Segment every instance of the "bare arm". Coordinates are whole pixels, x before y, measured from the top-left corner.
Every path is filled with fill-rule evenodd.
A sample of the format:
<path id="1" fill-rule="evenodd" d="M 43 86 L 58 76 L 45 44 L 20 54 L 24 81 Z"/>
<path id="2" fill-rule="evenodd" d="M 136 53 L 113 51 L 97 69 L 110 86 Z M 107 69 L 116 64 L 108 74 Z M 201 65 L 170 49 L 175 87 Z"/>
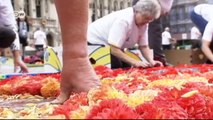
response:
<path id="1" fill-rule="evenodd" d="M 131 65 L 133 65 L 136 61 L 136 60 L 130 57 L 126 54 L 119 48 L 112 45 L 110 45 L 111 50 L 111 54 L 115 56 L 121 60 Z"/>
<path id="2" fill-rule="evenodd" d="M 144 57 L 148 62 L 152 62 L 153 60 L 153 54 L 152 56 L 151 51 L 149 47 L 150 46 L 139 46 L 139 48 L 141 52 Z"/>
<path id="3" fill-rule="evenodd" d="M 148 62 L 143 61 L 139 61 L 132 58 L 125 54 L 121 49 L 111 45 L 111 54 L 112 54 L 117 57 L 121 60 L 128 63 L 133 66 L 136 67 L 145 67 L 143 68 L 148 67 L 150 66 Z"/>
<path id="4" fill-rule="evenodd" d="M 213 62 L 213 54 L 210 48 L 210 44 L 211 42 L 203 40 L 202 41 L 202 47 L 201 48 L 203 52 L 206 56 L 207 58 Z"/>

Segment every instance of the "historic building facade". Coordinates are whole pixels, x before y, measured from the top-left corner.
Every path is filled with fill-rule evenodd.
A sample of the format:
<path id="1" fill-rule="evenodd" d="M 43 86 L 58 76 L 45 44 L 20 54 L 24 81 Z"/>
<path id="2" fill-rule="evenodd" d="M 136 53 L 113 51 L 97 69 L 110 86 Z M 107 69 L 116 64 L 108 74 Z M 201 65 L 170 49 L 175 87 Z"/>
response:
<path id="1" fill-rule="evenodd" d="M 91 0 L 90 3 L 90 7 L 89 5 L 90 11 L 90 22 L 102 17 L 114 11 L 120 10 L 128 7 L 131 6 L 132 2 L 131 4 L 132 0 Z"/>
<path id="2" fill-rule="evenodd" d="M 197 4 L 208 3 L 213 3 L 213 0 L 174 0 L 173 6 L 171 11 L 170 12 L 168 21 L 165 21 L 170 24 L 171 29 L 170 29 L 172 34 L 178 39 L 190 39 L 190 31 L 191 29 L 194 25 L 190 19 L 190 11 L 192 11 L 195 5 L 196 6 Z"/>
<path id="3" fill-rule="evenodd" d="M 50 36 L 50 40 L 48 40 L 48 43 L 52 46 L 57 46 L 60 42 L 61 38 L 60 37 L 60 30 L 57 13 L 55 7 L 54 0 L 11 0 L 15 11 L 15 14 L 18 18 L 18 12 L 20 11 L 24 11 L 28 17 L 28 20 L 30 24 L 30 34 L 31 38 L 36 28 L 40 27 L 44 28 L 45 32 Z M 115 11 L 126 8 L 131 5 L 132 0 L 90 0 L 89 9 L 89 23 L 110 13 L 114 11 Z"/>
<path id="4" fill-rule="evenodd" d="M 37 29 L 35 28 L 41 27 L 43 28 L 47 35 L 48 43 L 51 46 L 57 46 L 60 42 L 60 33 L 57 14 L 55 7 L 54 0 L 11 0 L 14 8 L 16 17 L 20 16 L 19 15 L 19 11 L 24 11 L 28 19 L 28 20 L 30 27 L 30 38 L 31 40 L 33 36 L 33 32 Z"/>
<path id="5" fill-rule="evenodd" d="M 57 14 L 55 7 L 54 0 L 12 0 L 12 4 L 13 4 L 15 10 L 15 14 L 18 15 L 18 11 L 23 10 L 27 14 L 28 18 L 30 24 L 31 36 L 36 28 L 39 27 L 43 27 L 47 34 L 51 35 L 50 40 L 51 38 L 50 43 L 53 47 L 54 46 L 58 45 L 60 42 L 60 29 Z M 188 39 L 189 37 L 190 30 L 194 25 L 191 21 L 189 17 L 189 14 L 195 5 L 202 3 L 213 3 L 213 0 L 174 0 L 173 6 L 171 11 L 169 15 L 165 17 L 162 18 L 162 21 L 163 27 L 169 26 L 171 29 L 172 34 L 178 39 Z M 132 0 L 90 0 L 89 9 L 89 24 L 97 19 L 102 17 L 112 12 L 126 8 L 131 6 Z"/>

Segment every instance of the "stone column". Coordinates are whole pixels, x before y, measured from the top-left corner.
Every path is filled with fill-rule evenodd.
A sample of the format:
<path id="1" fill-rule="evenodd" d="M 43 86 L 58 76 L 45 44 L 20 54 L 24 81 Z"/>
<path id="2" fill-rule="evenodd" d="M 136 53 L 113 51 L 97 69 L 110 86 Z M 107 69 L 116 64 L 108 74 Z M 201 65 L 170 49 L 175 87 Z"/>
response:
<path id="1" fill-rule="evenodd" d="M 47 4 L 45 4 L 46 2 L 46 0 L 41 0 L 41 16 L 42 18 L 46 18 L 46 10 Z"/>

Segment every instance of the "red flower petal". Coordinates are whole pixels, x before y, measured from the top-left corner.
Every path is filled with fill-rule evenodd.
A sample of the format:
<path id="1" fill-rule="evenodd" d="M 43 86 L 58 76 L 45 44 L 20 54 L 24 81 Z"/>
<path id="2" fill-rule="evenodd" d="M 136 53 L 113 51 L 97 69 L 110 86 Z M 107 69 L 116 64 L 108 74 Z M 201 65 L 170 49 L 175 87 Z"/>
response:
<path id="1" fill-rule="evenodd" d="M 99 106 L 94 106 L 91 110 L 87 117 L 85 118 L 90 119 L 135 119 L 139 117 L 137 113 L 131 108 L 124 104 L 121 100 L 117 99 L 113 99 L 111 100 L 104 100 L 101 102 L 100 102 Z"/>

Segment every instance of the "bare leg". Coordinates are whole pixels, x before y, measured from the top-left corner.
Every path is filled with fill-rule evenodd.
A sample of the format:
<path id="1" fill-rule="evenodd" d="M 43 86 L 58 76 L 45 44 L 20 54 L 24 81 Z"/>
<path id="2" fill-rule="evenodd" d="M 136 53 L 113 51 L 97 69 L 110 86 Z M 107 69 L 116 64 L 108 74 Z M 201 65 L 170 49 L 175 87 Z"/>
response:
<path id="1" fill-rule="evenodd" d="M 17 72 L 17 67 L 20 66 L 21 68 L 21 72 L 26 73 L 30 72 L 29 71 L 26 65 L 22 60 L 21 58 L 20 51 L 19 50 L 15 50 L 13 51 L 14 61 L 14 72 Z"/>
<path id="2" fill-rule="evenodd" d="M 62 34 L 63 44 L 63 66 L 62 73 L 61 88 L 61 92 L 57 99 L 52 102 L 53 103 L 62 103 L 67 100 L 72 92 L 86 92 L 90 90 L 92 88 L 96 86 L 101 85 L 100 84 L 99 80 L 94 71 L 89 61 L 89 58 L 87 52 L 87 41 L 86 34 L 87 36 L 88 14 L 88 0 L 55 0 L 58 14 L 60 22 Z"/>

